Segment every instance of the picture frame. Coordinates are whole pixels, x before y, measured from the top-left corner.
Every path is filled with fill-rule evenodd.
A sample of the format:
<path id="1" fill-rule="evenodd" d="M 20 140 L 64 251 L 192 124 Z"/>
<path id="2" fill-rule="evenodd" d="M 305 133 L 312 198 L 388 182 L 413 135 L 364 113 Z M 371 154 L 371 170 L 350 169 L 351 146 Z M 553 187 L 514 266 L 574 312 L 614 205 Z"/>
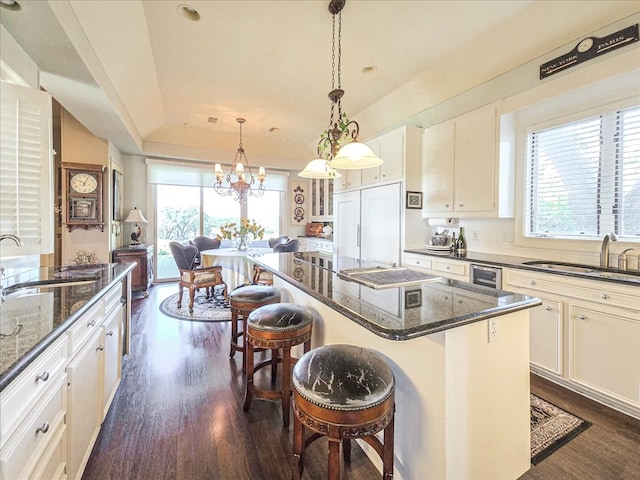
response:
<path id="1" fill-rule="evenodd" d="M 405 290 L 405 309 L 418 308 L 422 306 L 422 289 L 414 289 L 412 290 Z"/>
<path id="2" fill-rule="evenodd" d="M 422 202 L 423 196 L 422 192 L 406 191 L 406 209 L 422 209 Z"/>
<path id="3" fill-rule="evenodd" d="M 98 220 L 97 198 L 76 197 L 70 198 L 70 205 L 69 220 Z"/>
<path id="4" fill-rule="evenodd" d="M 113 169 L 113 211 L 112 213 L 113 217 L 113 221 L 123 221 L 123 175 L 120 171 Z"/>

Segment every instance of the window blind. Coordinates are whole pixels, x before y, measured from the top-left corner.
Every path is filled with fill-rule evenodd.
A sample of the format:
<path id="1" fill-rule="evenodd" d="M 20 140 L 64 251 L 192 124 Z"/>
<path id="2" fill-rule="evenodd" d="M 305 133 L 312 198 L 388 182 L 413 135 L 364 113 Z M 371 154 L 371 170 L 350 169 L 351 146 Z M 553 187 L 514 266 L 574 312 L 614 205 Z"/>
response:
<path id="1" fill-rule="evenodd" d="M 640 235 L 640 106 L 628 109 L 610 111 L 569 123 L 531 132 L 527 136 L 526 232 L 528 236 L 547 237 L 599 237 L 603 234 L 612 231 L 622 236 L 631 237 Z"/>

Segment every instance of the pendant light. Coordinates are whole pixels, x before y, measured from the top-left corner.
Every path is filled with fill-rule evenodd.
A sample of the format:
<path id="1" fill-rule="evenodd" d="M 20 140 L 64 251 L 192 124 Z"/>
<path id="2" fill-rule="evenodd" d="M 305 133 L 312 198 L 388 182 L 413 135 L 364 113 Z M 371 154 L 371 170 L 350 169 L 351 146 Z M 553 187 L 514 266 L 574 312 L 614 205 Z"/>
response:
<path id="1" fill-rule="evenodd" d="M 349 120 L 346 114 L 342 112 L 341 99 L 345 93 L 341 86 L 341 12 L 347 0 L 331 0 L 328 9 L 332 16 L 332 89 L 328 95 L 331 102 L 331 106 L 329 126 L 323 133 L 320 138 L 317 149 L 319 158 L 311 161 L 298 175 L 307 178 L 335 178 L 342 176 L 334 169 L 359 169 L 375 167 L 382 164 L 383 160 L 377 157 L 371 149 L 366 145 L 357 141 L 359 130 L 359 124 L 353 120 Z M 336 15 L 338 20 L 337 35 L 336 43 Z M 337 122 L 334 118 L 337 106 Z M 337 46 L 337 69 L 336 66 L 336 44 Z"/>

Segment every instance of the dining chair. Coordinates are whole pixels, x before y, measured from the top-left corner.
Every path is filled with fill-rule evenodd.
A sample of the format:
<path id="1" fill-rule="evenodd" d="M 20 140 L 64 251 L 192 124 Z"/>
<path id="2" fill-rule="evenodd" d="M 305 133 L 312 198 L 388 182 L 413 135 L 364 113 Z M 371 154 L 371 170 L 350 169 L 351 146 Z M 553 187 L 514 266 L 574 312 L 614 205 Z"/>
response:
<path id="1" fill-rule="evenodd" d="M 289 237 L 286 235 L 281 235 L 281 236 L 268 239 L 268 244 L 271 249 L 272 248 L 277 244 L 285 243 L 289 241 Z"/>
<path id="2" fill-rule="evenodd" d="M 183 290 L 186 287 L 189 291 L 189 312 L 193 314 L 193 308 L 195 293 L 199 288 L 205 288 L 207 298 L 213 297 L 215 287 L 219 285 L 223 285 L 223 293 L 225 300 L 227 297 L 227 287 L 222 277 L 222 266 L 203 267 L 199 267 L 194 263 L 199 252 L 195 245 L 184 245 L 173 240 L 169 245 L 174 259 L 180 272 L 179 287 L 179 293 L 177 305 L 180 309 L 182 304 Z"/>
<path id="3" fill-rule="evenodd" d="M 205 236 L 197 236 L 193 239 L 189 243 L 197 247 L 198 251 L 196 262 L 197 265 L 201 265 L 201 257 L 200 252 L 203 250 L 216 249 L 220 248 L 221 244 L 221 240 L 217 238 L 213 238 Z"/>
<path id="4" fill-rule="evenodd" d="M 274 253 L 295 252 L 299 251 L 300 243 L 297 239 L 291 239 L 285 243 L 279 243 L 274 245 L 273 249 Z"/>

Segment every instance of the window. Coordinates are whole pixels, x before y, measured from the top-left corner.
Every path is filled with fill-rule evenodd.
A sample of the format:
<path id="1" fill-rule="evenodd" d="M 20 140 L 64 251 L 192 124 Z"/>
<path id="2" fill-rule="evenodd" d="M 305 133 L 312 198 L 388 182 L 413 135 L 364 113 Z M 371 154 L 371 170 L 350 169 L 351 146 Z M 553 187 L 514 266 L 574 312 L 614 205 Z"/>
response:
<path id="1" fill-rule="evenodd" d="M 526 203 L 526 237 L 579 238 L 597 238 L 608 232 L 613 232 L 622 237 L 640 237 L 640 106 L 632 108 L 608 111 L 599 115 L 548 128 L 531 131 L 527 136 Z"/>

